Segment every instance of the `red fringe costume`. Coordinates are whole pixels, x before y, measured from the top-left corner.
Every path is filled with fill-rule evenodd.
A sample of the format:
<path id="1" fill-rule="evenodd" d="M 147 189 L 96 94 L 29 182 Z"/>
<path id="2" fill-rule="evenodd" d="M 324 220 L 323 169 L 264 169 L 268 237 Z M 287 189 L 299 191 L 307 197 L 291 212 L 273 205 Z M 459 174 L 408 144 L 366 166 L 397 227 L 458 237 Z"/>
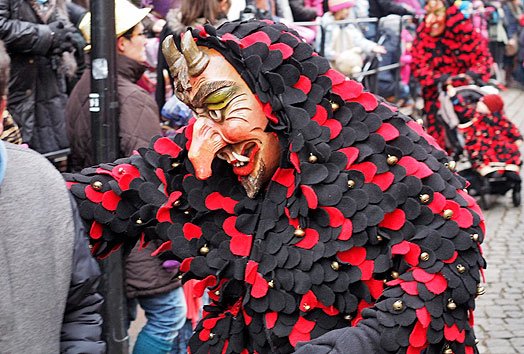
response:
<path id="1" fill-rule="evenodd" d="M 476 354 L 473 313 L 484 261 L 479 248 L 484 238 L 484 220 L 479 206 L 463 189 L 466 181 L 448 168 L 449 158 L 417 123 L 329 67 L 328 61 L 317 54 L 284 25 L 252 21 L 227 23 L 216 29 L 208 25 L 191 31 L 198 44 L 218 50 L 236 68 L 261 103 L 269 122 L 267 129 L 277 135 L 282 150 L 280 165 L 269 184 L 253 199 L 248 198 L 230 164 L 215 158 L 212 177 L 198 181 L 186 152 L 191 143 L 193 122 L 173 138 L 154 138 L 148 148 L 141 148 L 136 155 L 65 176 L 89 229 L 95 255 L 103 257 L 121 246 L 127 251 L 136 243 L 158 238 L 165 242 L 154 254 L 170 250 L 181 262 L 182 280 L 197 279 L 196 289 L 200 294 L 207 290 L 212 303 L 206 307 L 189 345 L 191 353 L 291 353 L 297 347 L 301 353 L 318 353 L 321 347 L 340 345 L 329 338 L 352 341 L 355 353 L 419 353 L 426 348 L 428 353 L 440 353 L 449 346 L 456 354 Z M 301 341 L 311 341 L 305 346 L 296 345 Z"/>
<path id="2" fill-rule="evenodd" d="M 452 5 L 448 7 L 446 12 L 447 16 L 445 31 L 438 37 L 429 36 L 429 28 L 425 28 L 425 22 L 421 23 L 417 30 L 417 35 L 413 44 L 411 53 L 413 58 L 411 65 L 413 75 L 419 82 L 422 88 L 422 95 L 424 99 L 424 110 L 427 116 L 426 123 L 428 133 L 435 138 L 442 148 L 446 148 L 445 133 L 445 126 L 437 115 L 440 105 L 438 98 L 439 94 L 438 87 L 443 84 L 448 78 L 462 74 L 467 74 L 486 83 L 490 76 L 490 68 L 493 62 L 487 46 L 487 42 L 475 30 L 471 21 L 465 18 L 456 6 Z M 452 85 L 456 86 L 460 83 L 455 81 Z"/>

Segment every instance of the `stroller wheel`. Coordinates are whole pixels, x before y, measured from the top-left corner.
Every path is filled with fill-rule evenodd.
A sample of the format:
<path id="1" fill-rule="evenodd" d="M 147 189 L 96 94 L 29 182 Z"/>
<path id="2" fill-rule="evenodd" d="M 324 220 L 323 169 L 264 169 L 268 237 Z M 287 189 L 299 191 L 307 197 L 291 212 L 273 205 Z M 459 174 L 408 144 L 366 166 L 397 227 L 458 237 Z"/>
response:
<path id="1" fill-rule="evenodd" d="M 512 201 L 514 206 L 516 207 L 520 206 L 521 202 L 521 193 L 520 182 L 518 186 L 517 184 L 513 189 L 512 194 Z"/>

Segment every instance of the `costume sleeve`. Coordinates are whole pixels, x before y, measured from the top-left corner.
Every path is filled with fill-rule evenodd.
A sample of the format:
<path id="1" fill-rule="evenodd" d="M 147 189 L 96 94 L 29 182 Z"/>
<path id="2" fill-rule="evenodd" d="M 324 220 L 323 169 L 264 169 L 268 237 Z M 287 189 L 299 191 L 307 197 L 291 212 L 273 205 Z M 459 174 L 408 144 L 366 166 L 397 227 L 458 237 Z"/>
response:
<path id="1" fill-rule="evenodd" d="M 102 318 L 100 311 L 104 299 L 97 291 L 100 275 L 100 271 L 97 263 L 90 253 L 87 238 L 75 202 L 72 200 L 75 229 L 75 240 L 74 244 L 71 281 L 61 332 L 61 353 L 87 353 L 100 354 L 105 353 L 105 343 L 101 340 L 102 328 Z"/>
<path id="2" fill-rule="evenodd" d="M 0 38 L 5 44 L 8 52 L 21 53 L 29 53 L 41 55 L 45 55 L 49 50 L 52 40 L 51 31 L 48 25 L 41 24 L 37 24 L 12 18 L 10 4 L 7 0 L 0 2 Z"/>
<path id="3" fill-rule="evenodd" d="M 84 221 L 90 237 L 93 255 L 104 258 L 112 251 L 122 247 L 128 253 L 138 241 L 142 246 L 153 239 L 159 239 L 164 241 L 157 253 L 169 249 L 171 244 L 166 235 L 167 231 L 166 225 L 170 219 L 170 213 L 173 208 L 183 211 L 187 206 L 187 199 L 182 200 L 180 191 L 183 178 L 186 170 L 184 165 L 190 163 L 189 160 L 179 160 L 183 154 L 181 146 L 185 146 L 185 134 L 177 134 L 178 144 L 172 139 L 157 137 L 152 140 L 149 148 L 139 148 L 137 154 L 130 157 L 117 160 L 115 162 L 84 169 L 78 174 L 63 174 L 68 186 L 79 205 L 80 215 Z M 176 174 L 174 180 L 167 180 L 166 176 L 172 172 Z M 182 213 L 175 213 L 180 217 L 189 217 Z M 157 225 L 164 223 L 162 227 Z"/>

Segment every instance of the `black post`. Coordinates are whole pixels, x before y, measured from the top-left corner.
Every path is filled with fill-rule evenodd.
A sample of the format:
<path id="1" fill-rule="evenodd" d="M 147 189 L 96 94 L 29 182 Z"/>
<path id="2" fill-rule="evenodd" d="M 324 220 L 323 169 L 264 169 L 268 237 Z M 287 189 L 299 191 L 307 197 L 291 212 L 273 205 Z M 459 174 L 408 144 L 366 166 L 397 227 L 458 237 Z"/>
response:
<path id="1" fill-rule="evenodd" d="M 118 119 L 119 113 L 117 87 L 116 59 L 115 11 L 114 0 L 90 0 L 91 20 L 91 61 L 92 69 L 90 101 L 91 121 L 91 129 L 94 153 L 97 163 L 112 162 L 119 157 Z M 105 299 L 103 310 L 104 323 L 103 327 L 104 339 L 107 344 L 107 353 L 116 354 L 128 354 L 127 329 L 125 325 L 126 308 L 125 303 L 122 252 L 118 251 L 101 261 L 102 275 L 100 290 Z"/>

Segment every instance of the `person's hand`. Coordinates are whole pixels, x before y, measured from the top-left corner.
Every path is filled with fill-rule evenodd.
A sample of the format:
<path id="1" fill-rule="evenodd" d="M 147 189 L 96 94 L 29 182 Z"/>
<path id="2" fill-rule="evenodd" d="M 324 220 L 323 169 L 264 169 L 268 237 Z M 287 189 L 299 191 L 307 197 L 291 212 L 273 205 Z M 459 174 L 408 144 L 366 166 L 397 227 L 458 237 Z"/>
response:
<path id="1" fill-rule="evenodd" d="M 386 48 L 383 46 L 379 45 L 375 47 L 374 47 L 372 51 L 373 52 L 379 54 L 386 54 L 387 52 Z"/>
<path id="2" fill-rule="evenodd" d="M 165 26 L 166 22 L 164 19 L 158 19 L 154 24 L 152 28 L 152 30 L 155 34 L 159 34 Z"/>
<path id="3" fill-rule="evenodd" d="M 72 52 L 75 47 L 75 41 L 73 37 L 74 29 L 73 27 L 65 26 L 62 21 L 58 21 L 48 24 L 51 31 L 52 40 L 51 45 L 49 50 L 49 54 L 54 55 L 58 55 L 64 52 Z"/>
<path id="4" fill-rule="evenodd" d="M 449 97 L 454 97 L 456 94 L 456 90 L 454 86 L 450 84 L 449 84 L 446 86 L 446 90 Z"/>

